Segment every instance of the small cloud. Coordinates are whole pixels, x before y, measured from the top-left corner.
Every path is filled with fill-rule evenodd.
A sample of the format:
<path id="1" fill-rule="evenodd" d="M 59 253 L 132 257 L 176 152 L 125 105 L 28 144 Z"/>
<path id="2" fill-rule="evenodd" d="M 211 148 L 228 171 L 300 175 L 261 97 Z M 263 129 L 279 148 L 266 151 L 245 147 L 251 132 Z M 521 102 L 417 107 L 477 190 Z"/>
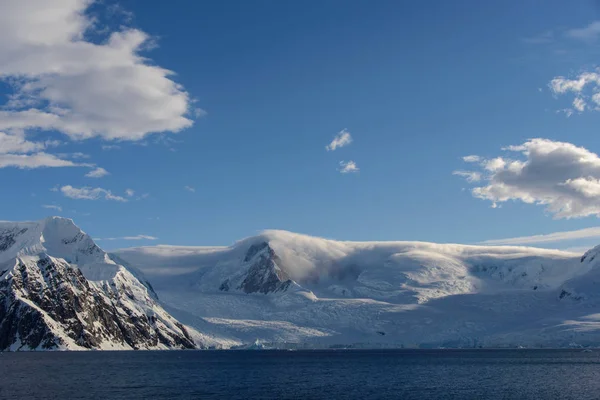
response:
<path id="1" fill-rule="evenodd" d="M 111 150 L 117 150 L 121 148 L 120 146 L 116 145 L 102 145 L 101 149 L 106 151 Z"/>
<path id="2" fill-rule="evenodd" d="M 158 240 L 158 238 L 153 236 L 147 235 L 136 235 L 134 236 L 115 237 L 107 238 L 94 238 L 95 241 L 106 241 L 125 240 Z"/>
<path id="3" fill-rule="evenodd" d="M 125 192 L 128 197 L 130 197 L 134 196 L 135 192 L 134 190 L 130 189 L 126 189 L 126 191 Z"/>
<path id="4" fill-rule="evenodd" d="M 573 101 L 573 108 L 576 110 L 580 112 L 582 112 L 585 110 L 586 104 L 586 103 L 582 98 L 576 97 Z"/>
<path id="5" fill-rule="evenodd" d="M 197 118 L 201 118 L 207 115 L 207 112 L 204 110 L 200 108 L 195 108 L 193 111 L 194 116 Z"/>
<path id="6" fill-rule="evenodd" d="M 55 211 L 62 212 L 62 207 L 55 205 L 42 205 L 43 208 L 57 210 Z"/>
<path id="7" fill-rule="evenodd" d="M 97 200 L 102 199 L 123 202 L 129 201 L 124 197 L 115 195 L 109 190 L 101 188 L 94 188 L 88 187 L 76 188 L 69 185 L 61 186 L 60 190 L 64 196 L 70 198 L 80 200 Z"/>
<path id="8" fill-rule="evenodd" d="M 87 177 L 94 178 L 100 178 L 110 174 L 108 171 L 103 168 L 99 167 L 98 167 L 84 175 Z"/>
<path id="9" fill-rule="evenodd" d="M 481 181 L 481 173 L 472 171 L 468 171 L 458 170 L 457 171 L 453 171 L 453 175 L 464 177 L 469 183 Z"/>
<path id="10" fill-rule="evenodd" d="M 359 169 L 354 161 L 350 161 L 344 162 L 346 161 L 340 161 L 339 166 L 340 164 L 340 168 L 338 169 L 340 173 L 355 173 L 359 171 Z"/>
<path id="11" fill-rule="evenodd" d="M 185 187 L 184 185 L 184 189 L 187 191 L 194 193 L 196 191 L 195 188 L 186 185 Z"/>
<path id="12" fill-rule="evenodd" d="M 474 155 L 467 155 L 469 156 L 465 156 L 461 159 L 466 162 L 478 162 L 481 160 L 480 156 Z"/>
<path id="13" fill-rule="evenodd" d="M 337 149 L 338 148 L 344 147 L 352 143 L 353 140 L 350 133 L 345 129 L 344 129 L 338 133 L 334 138 L 329 145 L 326 146 L 327 151 L 333 151 Z"/>
<path id="14" fill-rule="evenodd" d="M 600 21 L 595 21 L 583 28 L 578 28 L 569 30 L 566 32 L 566 36 L 571 38 L 588 42 L 592 42 L 596 40 L 600 35 Z"/>

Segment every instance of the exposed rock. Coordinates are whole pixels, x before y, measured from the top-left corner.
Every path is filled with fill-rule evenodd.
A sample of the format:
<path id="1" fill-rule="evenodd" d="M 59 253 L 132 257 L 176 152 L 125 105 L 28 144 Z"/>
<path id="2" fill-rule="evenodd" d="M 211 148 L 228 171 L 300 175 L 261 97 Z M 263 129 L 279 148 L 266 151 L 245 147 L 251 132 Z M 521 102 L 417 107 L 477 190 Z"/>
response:
<path id="1" fill-rule="evenodd" d="M 251 264 L 246 274 L 244 279 L 238 287 L 246 293 L 261 293 L 266 294 L 276 292 L 285 291 L 293 282 L 285 271 L 281 267 L 281 261 L 267 242 L 251 245 L 243 261 Z"/>

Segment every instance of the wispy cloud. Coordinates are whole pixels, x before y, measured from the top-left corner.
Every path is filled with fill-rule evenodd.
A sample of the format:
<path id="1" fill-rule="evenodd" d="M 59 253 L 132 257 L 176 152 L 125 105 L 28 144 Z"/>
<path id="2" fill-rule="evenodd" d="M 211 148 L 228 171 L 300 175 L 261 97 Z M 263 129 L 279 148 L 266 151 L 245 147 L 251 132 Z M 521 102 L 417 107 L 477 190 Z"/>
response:
<path id="1" fill-rule="evenodd" d="M 67 167 L 85 167 L 89 164 L 79 164 L 58 155 L 50 154 L 45 151 L 50 147 L 56 146 L 61 143 L 53 140 L 41 141 L 29 141 L 22 130 L 17 129 L 10 132 L 12 133 L 0 132 L 0 168 L 4 168 L 11 167 L 23 169 Z M 0 111 L 0 125 L 2 122 L 2 111 Z"/>
<path id="2" fill-rule="evenodd" d="M 538 138 L 530 140 L 518 146 L 510 146 L 502 149 L 521 159 L 503 156 L 489 159 L 481 157 L 479 163 L 481 178 L 486 184 L 472 189 L 473 197 L 491 201 L 493 206 L 512 200 L 544 206 L 548 212 L 556 218 L 574 218 L 595 215 L 600 217 L 600 156 L 582 147 L 578 147 L 570 143 Z M 464 175 L 469 181 L 470 175 Z"/>
<path id="3" fill-rule="evenodd" d="M 481 173 L 479 172 L 472 171 L 456 170 L 458 171 L 453 171 L 453 175 L 455 175 L 463 177 L 469 182 L 477 182 L 481 180 Z"/>
<path id="4" fill-rule="evenodd" d="M 189 186 L 185 185 L 187 186 L 184 186 L 184 189 L 187 191 L 192 192 L 192 193 L 196 191 L 194 187 Z"/>
<path id="5" fill-rule="evenodd" d="M 41 153 L 29 154 L 0 154 L 0 168 L 13 167 L 21 169 L 49 168 L 66 167 L 79 167 L 84 166 L 68 160 L 61 159 L 51 154 L 40 152 Z"/>
<path id="6" fill-rule="evenodd" d="M 134 190 L 130 189 L 126 189 L 126 191 L 125 192 L 128 197 L 130 197 L 134 196 L 135 192 Z"/>
<path id="7" fill-rule="evenodd" d="M 340 164 L 340 168 L 338 169 L 340 173 L 354 173 L 359 172 L 359 169 L 354 161 L 340 161 L 339 166 Z"/>
<path id="8" fill-rule="evenodd" d="M 103 168 L 99 167 L 96 168 L 89 172 L 85 175 L 86 177 L 95 178 L 100 178 L 110 174 L 108 171 Z"/>
<path id="9" fill-rule="evenodd" d="M 582 28 L 577 28 L 566 31 L 566 36 L 571 38 L 589 42 L 594 41 L 600 36 L 600 21 L 595 21 Z"/>
<path id="10" fill-rule="evenodd" d="M 115 237 L 107 238 L 94 238 L 95 241 L 106 241 L 125 240 L 149 240 L 153 241 L 154 240 L 158 240 L 158 238 L 153 236 L 147 235 L 138 235 L 134 236 Z"/>
<path id="11" fill-rule="evenodd" d="M 62 212 L 62 207 L 61 207 L 57 205 L 42 205 L 43 208 L 56 210 L 57 211 Z"/>
<path id="12" fill-rule="evenodd" d="M 488 240 L 479 243 L 481 244 L 490 245 L 522 245 L 533 244 L 548 243 L 582 239 L 600 237 L 600 227 L 594 227 L 592 228 L 587 228 L 578 230 L 557 232 L 546 234 L 527 236 L 500 239 Z"/>
<path id="13" fill-rule="evenodd" d="M 109 190 L 101 188 L 84 187 L 80 188 L 76 188 L 70 185 L 67 185 L 60 188 L 61 193 L 65 196 L 73 199 L 84 200 L 97 200 L 102 199 L 123 202 L 127 202 L 128 200 L 121 196 L 115 195 Z"/>
<path id="14" fill-rule="evenodd" d="M 337 149 L 338 148 L 344 147 L 352 143 L 353 140 L 351 134 L 346 130 L 348 129 L 344 129 L 338 133 L 330 143 L 326 147 L 327 151 L 333 151 Z"/>

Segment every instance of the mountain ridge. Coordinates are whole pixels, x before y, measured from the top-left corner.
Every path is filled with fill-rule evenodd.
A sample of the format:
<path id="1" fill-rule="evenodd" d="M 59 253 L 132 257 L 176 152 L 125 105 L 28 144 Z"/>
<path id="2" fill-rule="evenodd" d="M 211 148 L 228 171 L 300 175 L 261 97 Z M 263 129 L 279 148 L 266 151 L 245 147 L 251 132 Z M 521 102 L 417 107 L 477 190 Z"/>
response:
<path id="1" fill-rule="evenodd" d="M 600 306 L 589 293 L 591 289 L 582 285 L 597 281 L 589 278 L 595 270 L 595 265 L 581 261 L 581 254 L 530 247 L 441 244 L 422 242 L 341 242 L 283 231 L 268 231 L 239 241 L 228 247 L 190 247 L 162 246 L 120 250 L 119 256 L 147 272 L 161 297 L 182 320 L 194 325 L 193 320 L 199 318 L 204 329 L 212 329 L 242 344 L 260 341 L 275 347 L 295 346 L 322 347 L 339 346 L 394 347 L 549 346 L 564 347 L 578 341 L 587 345 L 600 342 L 600 325 L 590 311 Z M 294 283 L 288 290 L 242 292 L 221 289 L 222 283 L 248 276 L 251 270 L 247 258 L 253 247 L 264 243 L 273 251 L 277 265 Z M 136 260 L 144 260 L 142 267 Z"/>

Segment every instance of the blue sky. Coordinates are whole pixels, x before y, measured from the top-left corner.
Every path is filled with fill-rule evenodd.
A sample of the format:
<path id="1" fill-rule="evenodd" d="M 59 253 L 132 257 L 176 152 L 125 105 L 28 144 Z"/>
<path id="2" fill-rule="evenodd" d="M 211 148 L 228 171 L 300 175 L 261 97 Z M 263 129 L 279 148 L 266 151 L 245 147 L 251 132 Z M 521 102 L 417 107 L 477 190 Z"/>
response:
<path id="1" fill-rule="evenodd" d="M 211 2 L 128 0 L 88 4 L 80 0 L 31 1 L 26 4 L 13 0 L 0 4 L 0 95 L 0 186 L 0 220 L 33 220 L 56 214 L 71 218 L 105 248 L 155 244 L 226 245 L 264 229 L 282 229 L 343 240 L 414 240 L 467 243 L 596 228 L 600 211 L 600 139 L 597 134 L 600 80 L 596 66 L 600 57 L 600 10 L 594 2 L 490 2 L 308 1 L 304 2 L 244 1 Z M 600 243 L 600 230 L 593 229 L 536 243 L 524 239 L 520 242 L 559 248 L 584 247 Z M 347 132 L 353 140 L 333 150 L 325 149 L 340 132 Z"/>

